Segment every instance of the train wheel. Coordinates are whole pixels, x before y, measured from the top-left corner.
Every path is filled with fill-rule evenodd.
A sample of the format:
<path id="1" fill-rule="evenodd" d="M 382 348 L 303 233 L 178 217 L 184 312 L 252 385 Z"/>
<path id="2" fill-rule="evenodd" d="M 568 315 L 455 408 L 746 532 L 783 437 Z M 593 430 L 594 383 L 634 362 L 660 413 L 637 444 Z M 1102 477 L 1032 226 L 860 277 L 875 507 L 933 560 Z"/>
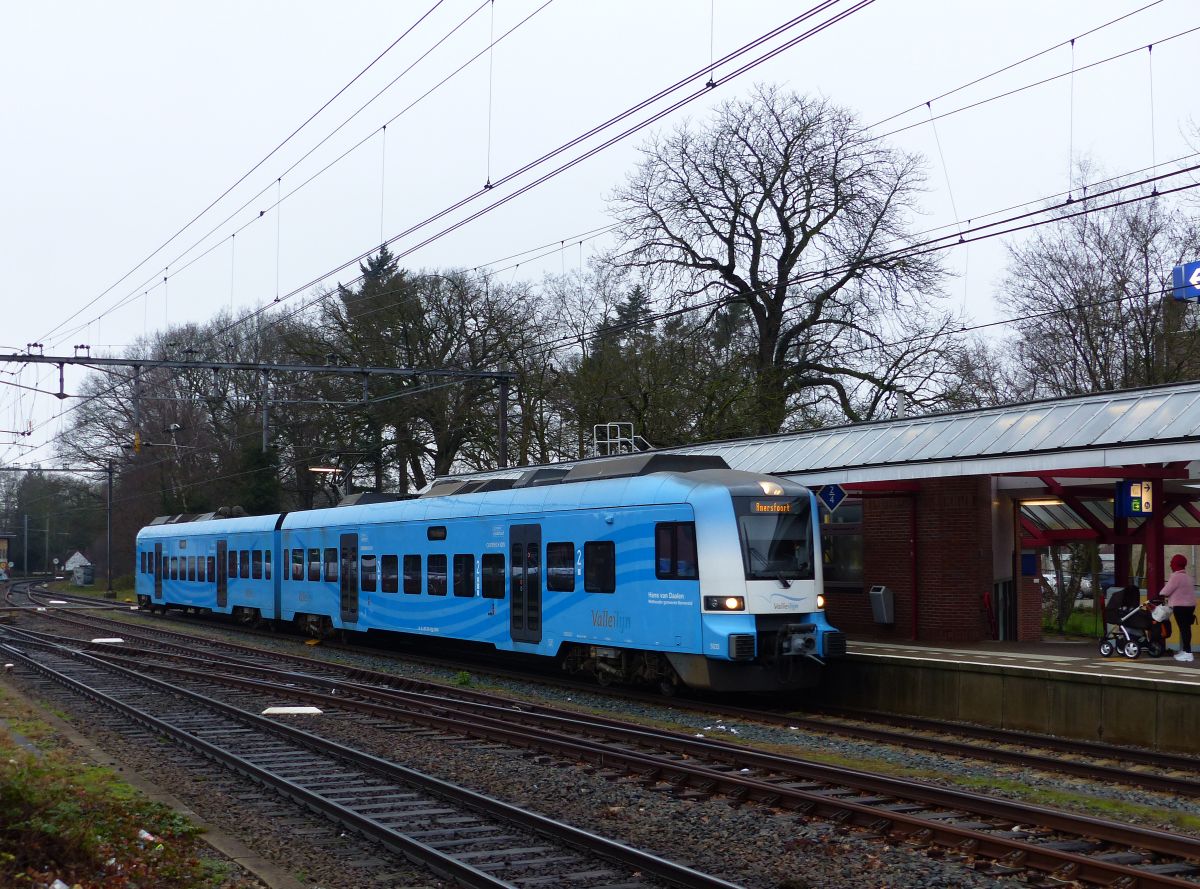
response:
<path id="1" fill-rule="evenodd" d="M 1101 639 L 1099 646 L 1099 654 L 1103 657 L 1109 657 L 1116 653 L 1116 647 L 1112 639 Z"/>

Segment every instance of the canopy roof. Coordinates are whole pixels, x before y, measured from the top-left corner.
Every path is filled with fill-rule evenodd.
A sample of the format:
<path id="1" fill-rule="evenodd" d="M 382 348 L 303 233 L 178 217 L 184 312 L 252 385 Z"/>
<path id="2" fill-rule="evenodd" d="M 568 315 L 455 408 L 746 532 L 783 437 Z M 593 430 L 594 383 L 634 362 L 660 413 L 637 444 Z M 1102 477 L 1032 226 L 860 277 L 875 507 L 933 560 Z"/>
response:
<path id="1" fill-rule="evenodd" d="M 791 434 L 709 443 L 670 450 L 677 453 L 708 454 L 722 456 L 732 468 L 790 476 L 808 484 L 855 482 L 969 475 L 1044 472 L 1065 469 L 1200 461 L 1200 381 L 1183 384 L 1038 401 L 1002 407 L 847 425 Z"/>

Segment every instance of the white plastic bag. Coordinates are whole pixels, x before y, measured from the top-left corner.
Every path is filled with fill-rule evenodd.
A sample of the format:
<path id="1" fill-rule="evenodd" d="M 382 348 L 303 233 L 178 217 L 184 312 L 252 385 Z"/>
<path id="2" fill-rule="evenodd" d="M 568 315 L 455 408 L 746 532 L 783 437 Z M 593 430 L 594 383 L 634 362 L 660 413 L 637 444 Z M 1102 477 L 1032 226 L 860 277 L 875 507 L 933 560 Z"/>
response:
<path id="1" fill-rule="evenodd" d="M 1152 619 L 1157 622 L 1164 622 L 1172 616 L 1173 610 L 1170 606 L 1163 604 L 1159 604 L 1154 607 L 1151 612 Z"/>

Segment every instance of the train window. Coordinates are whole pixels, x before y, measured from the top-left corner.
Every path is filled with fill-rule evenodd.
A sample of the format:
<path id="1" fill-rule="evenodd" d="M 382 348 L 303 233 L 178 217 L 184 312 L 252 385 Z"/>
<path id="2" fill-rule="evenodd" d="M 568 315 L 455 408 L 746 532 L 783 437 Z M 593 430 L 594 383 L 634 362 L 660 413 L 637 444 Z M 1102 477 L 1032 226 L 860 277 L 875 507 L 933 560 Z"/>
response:
<path id="1" fill-rule="evenodd" d="M 427 557 L 428 591 L 429 595 L 445 596 L 447 591 L 447 556 L 443 554 L 432 554 Z"/>
<path id="2" fill-rule="evenodd" d="M 146 573 L 146 553 L 143 551 L 139 551 L 139 573 Z"/>
<path id="3" fill-rule="evenodd" d="M 243 550 L 239 552 L 239 569 L 238 576 L 241 578 L 250 579 L 250 551 Z"/>
<path id="4" fill-rule="evenodd" d="M 505 556 L 500 553 L 490 553 L 482 555 L 482 571 L 481 582 L 483 598 L 503 599 L 505 595 Z"/>
<path id="5" fill-rule="evenodd" d="M 308 571 L 307 576 L 309 581 L 321 581 L 321 551 L 317 548 L 310 548 L 308 551 Z"/>
<path id="6" fill-rule="evenodd" d="M 453 558 L 453 592 L 456 597 L 473 597 L 475 584 L 475 559 L 473 555 L 467 554 L 455 554 Z"/>
<path id="7" fill-rule="evenodd" d="M 300 548 L 291 550 L 291 579 L 294 581 L 303 581 L 305 577 L 304 549 Z"/>
<path id="8" fill-rule="evenodd" d="M 327 582 L 338 582 L 338 550 L 335 548 L 326 548 L 324 551 L 324 580 Z"/>
<path id="9" fill-rule="evenodd" d="M 445 526 L 432 526 L 427 528 L 427 539 L 434 541 L 441 541 L 446 539 L 447 535 L 447 530 Z"/>
<path id="10" fill-rule="evenodd" d="M 422 578 L 421 559 L 420 555 L 411 555 L 404 555 L 403 564 L 403 585 L 404 593 L 413 595 L 420 594 L 422 585 Z"/>
<path id="11" fill-rule="evenodd" d="M 177 557 L 173 556 L 169 558 L 168 579 L 172 580 L 177 579 Z"/>
<path id="12" fill-rule="evenodd" d="M 270 580 L 272 576 L 272 551 L 267 549 L 264 553 L 264 578 Z"/>
<path id="13" fill-rule="evenodd" d="M 251 575 L 253 579 L 262 579 L 263 575 L 263 551 L 256 549 L 252 551 L 252 573 Z"/>
<path id="14" fill-rule="evenodd" d="M 377 570 L 376 557 L 373 555 L 362 555 L 361 560 L 360 574 L 361 580 L 361 590 L 368 592 L 375 592 L 377 583 Z"/>
<path id="15" fill-rule="evenodd" d="M 584 543 L 584 587 L 586 592 L 609 593 L 615 592 L 615 544 L 611 541 L 592 541 Z"/>
<path id="16" fill-rule="evenodd" d="M 215 581 L 216 577 L 216 558 L 210 555 L 207 559 L 207 581 L 211 583 Z"/>
<path id="17" fill-rule="evenodd" d="M 196 581 L 196 557 L 190 555 L 187 559 L 187 580 L 192 582 Z"/>
<path id="18" fill-rule="evenodd" d="M 573 543 L 546 543 L 546 568 L 547 572 L 546 585 L 547 591 L 573 592 L 575 588 L 575 548 Z"/>
<path id="19" fill-rule="evenodd" d="M 685 579 L 694 580 L 698 578 L 695 531 L 694 522 L 666 522 L 655 525 L 655 576 L 660 579 Z"/>
<path id="20" fill-rule="evenodd" d="M 230 549 L 227 553 L 227 577 L 232 578 L 237 577 L 238 572 L 237 568 L 238 564 L 238 554 L 236 550 Z"/>
<path id="21" fill-rule="evenodd" d="M 385 593 L 396 593 L 399 589 L 399 561 L 397 555 L 383 555 L 380 559 L 380 575 L 381 591 Z"/>

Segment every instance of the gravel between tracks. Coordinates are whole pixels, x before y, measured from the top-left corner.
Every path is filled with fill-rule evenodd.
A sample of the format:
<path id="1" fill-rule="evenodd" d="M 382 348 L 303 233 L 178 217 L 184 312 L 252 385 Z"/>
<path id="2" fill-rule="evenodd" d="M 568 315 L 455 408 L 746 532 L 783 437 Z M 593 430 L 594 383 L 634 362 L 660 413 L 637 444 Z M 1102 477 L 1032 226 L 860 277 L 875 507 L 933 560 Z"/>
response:
<path id="1" fill-rule="evenodd" d="M 356 718 L 343 726 L 322 722 L 322 733 L 336 735 L 403 764 L 504 799 L 574 825 L 640 846 L 754 889 L 806 889 L 810 887 L 999 887 L 1014 883 L 975 872 L 964 862 L 932 857 L 908 846 L 869 839 L 859 832 L 754 805 L 734 807 L 722 800 L 685 800 L 626 781 L 614 781 L 527 751 L 498 748 L 472 741 L 455 742 L 427 733 L 365 727 Z M 369 886 L 441 886 L 440 880 L 410 868 L 379 869 L 378 851 L 313 817 L 288 814 L 284 804 L 262 799 L 262 793 L 232 781 L 213 781 L 209 768 L 191 764 L 187 755 L 168 756 L 148 743 L 133 744 L 94 724 L 86 705 L 68 707 L 73 722 L 106 749 L 118 749 L 129 767 L 153 778 L 203 816 L 308 884 L 333 889 Z M 761 726 L 725 726 L 721 728 L 701 716 L 529 684 L 501 681 L 509 690 L 551 703 L 606 709 L 643 718 L 694 724 L 696 731 L 791 747 L 801 753 L 808 744 L 835 745 L 848 757 L 859 747 L 877 748 L 835 738 L 816 738 Z M 314 650 L 313 654 L 407 675 L 447 680 L 448 672 L 398 663 L 390 659 Z M 294 639 L 258 640 L 254 643 L 293 652 L 303 648 Z"/>

